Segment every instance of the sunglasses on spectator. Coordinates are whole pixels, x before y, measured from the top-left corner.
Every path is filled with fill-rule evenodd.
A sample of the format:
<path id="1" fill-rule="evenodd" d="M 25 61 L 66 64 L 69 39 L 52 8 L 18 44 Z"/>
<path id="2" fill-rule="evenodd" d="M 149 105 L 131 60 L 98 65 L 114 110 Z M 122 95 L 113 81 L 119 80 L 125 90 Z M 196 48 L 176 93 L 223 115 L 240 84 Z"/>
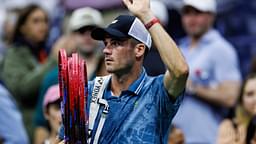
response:
<path id="1" fill-rule="evenodd" d="M 204 12 L 194 8 L 190 6 L 186 6 L 181 10 L 181 14 L 184 15 L 195 14 L 199 14 L 206 13 L 208 12 Z"/>
<path id="2" fill-rule="evenodd" d="M 93 26 L 86 26 L 81 28 L 80 28 L 74 31 L 76 33 L 78 33 L 82 35 L 83 34 L 84 34 L 89 31 L 91 32 L 91 31 L 97 27 Z"/>

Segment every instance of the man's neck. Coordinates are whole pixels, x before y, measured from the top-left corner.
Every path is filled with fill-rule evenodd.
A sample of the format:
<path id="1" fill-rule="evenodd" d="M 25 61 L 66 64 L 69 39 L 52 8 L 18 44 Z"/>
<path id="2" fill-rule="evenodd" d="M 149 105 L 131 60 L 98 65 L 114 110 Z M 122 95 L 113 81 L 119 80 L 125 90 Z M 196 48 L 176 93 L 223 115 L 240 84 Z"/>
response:
<path id="1" fill-rule="evenodd" d="M 191 38 L 191 42 L 189 48 L 189 49 L 193 49 L 196 48 L 199 42 L 199 39 L 198 39 L 194 37 Z"/>
<path id="2" fill-rule="evenodd" d="M 130 72 L 120 75 L 114 74 L 112 75 L 111 86 L 111 90 L 114 96 L 120 96 L 122 91 L 127 90 L 132 83 L 137 79 L 138 79 L 141 73 L 142 69 L 141 67 L 139 68 L 135 68 L 130 71 Z"/>
<path id="3" fill-rule="evenodd" d="M 191 41 L 189 48 L 191 50 L 197 47 L 198 45 L 198 44 L 202 38 L 208 31 L 208 30 L 204 32 L 203 33 L 194 35 L 190 35 Z"/>

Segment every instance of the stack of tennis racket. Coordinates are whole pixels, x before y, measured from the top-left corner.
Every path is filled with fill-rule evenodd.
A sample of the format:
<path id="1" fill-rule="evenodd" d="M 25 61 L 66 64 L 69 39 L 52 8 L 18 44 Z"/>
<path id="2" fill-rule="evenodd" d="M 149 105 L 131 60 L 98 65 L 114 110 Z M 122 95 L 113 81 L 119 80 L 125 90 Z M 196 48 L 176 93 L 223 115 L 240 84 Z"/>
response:
<path id="1" fill-rule="evenodd" d="M 86 110 L 86 106 L 88 93 L 87 76 L 86 65 L 84 60 L 80 59 L 77 53 L 73 53 L 71 57 L 67 57 L 66 51 L 62 48 L 59 53 L 59 74 L 60 96 L 62 101 L 61 104 L 61 109 L 62 117 L 64 128 L 64 137 L 65 143 L 74 144 L 86 144 L 88 135 L 87 131 L 88 119 L 88 113 Z"/>

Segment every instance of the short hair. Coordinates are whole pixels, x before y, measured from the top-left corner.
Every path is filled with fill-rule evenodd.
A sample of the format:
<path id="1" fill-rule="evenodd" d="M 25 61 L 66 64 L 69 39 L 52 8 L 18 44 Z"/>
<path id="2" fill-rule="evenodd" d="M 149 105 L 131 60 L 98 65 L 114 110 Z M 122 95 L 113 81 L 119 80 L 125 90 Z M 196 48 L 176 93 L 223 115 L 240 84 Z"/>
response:
<path id="1" fill-rule="evenodd" d="M 148 54 L 149 50 L 149 48 L 143 43 L 137 40 L 138 39 L 131 38 L 131 44 L 134 48 L 137 44 L 143 44 L 145 47 L 144 57 Z"/>

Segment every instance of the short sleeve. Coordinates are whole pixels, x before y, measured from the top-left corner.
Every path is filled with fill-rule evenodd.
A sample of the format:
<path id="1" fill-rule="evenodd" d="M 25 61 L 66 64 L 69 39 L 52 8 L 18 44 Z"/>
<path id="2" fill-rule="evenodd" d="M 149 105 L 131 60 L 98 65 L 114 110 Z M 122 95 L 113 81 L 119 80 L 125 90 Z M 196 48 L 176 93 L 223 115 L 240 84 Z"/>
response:
<path id="1" fill-rule="evenodd" d="M 223 81 L 228 80 L 240 81 L 241 79 L 241 75 L 239 69 L 238 63 L 238 59 L 236 54 L 232 47 L 224 48 L 223 46 L 223 50 L 219 50 L 217 54 L 216 52 L 213 56 L 214 60 L 214 66 L 215 66 L 214 70 L 216 78 L 217 81 L 219 82 Z"/>
<path id="2" fill-rule="evenodd" d="M 160 113 L 168 116 L 172 115 L 173 116 L 175 115 L 180 105 L 183 98 L 184 91 L 178 97 L 174 98 L 168 94 L 167 90 L 165 89 L 163 79 L 164 79 L 164 75 L 160 75 L 162 76 L 157 77 L 157 79 L 156 79 L 158 87 L 157 94 L 159 97 Z"/>
<path id="3" fill-rule="evenodd" d="M 160 127 L 161 134 L 164 142 L 165 141 L 166 141 L 168 137 L 168 134 L 167 134 L 169 127 L 171 124 L 173 118 L 176 114 L 179 108 L 184 96 L 183 97 L 184 92 L 182 92 L 179 96 L 174 99 L 170 96 L 164 86 L 164 85 L 163 81 L 164 77 L 163 75 L 156 77 L 156 83 L 157 87 L 156 91 L 158 98 L 157 96 L 159 103 L 159 109 Z"/>

